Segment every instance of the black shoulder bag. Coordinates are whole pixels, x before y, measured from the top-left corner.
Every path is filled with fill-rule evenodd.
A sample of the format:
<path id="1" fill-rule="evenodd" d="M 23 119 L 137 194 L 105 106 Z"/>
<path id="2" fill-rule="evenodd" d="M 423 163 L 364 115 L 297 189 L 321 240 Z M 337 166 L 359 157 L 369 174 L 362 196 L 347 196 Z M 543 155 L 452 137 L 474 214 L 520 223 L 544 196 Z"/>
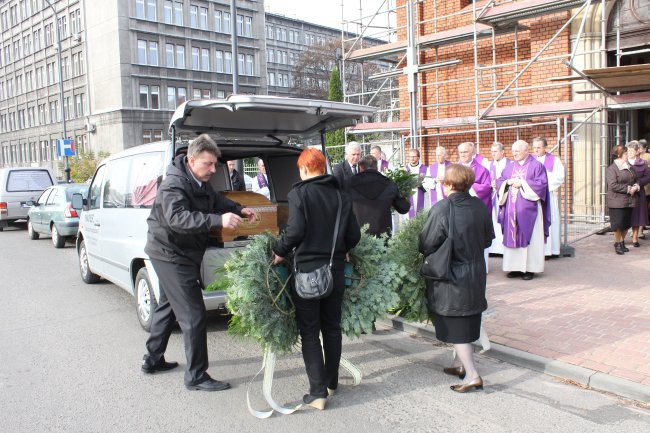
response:
<path id="1" fill-rule="evenodd" d="M 432 280 L 448 280 L 451 269 L 453 250 L 454 212 L 454 204 L 450 201 L 449 226 L 449 235 L 436 251 L 430 254 L 424 259 L 420 272 L 424 278 Z"/>
<path id="2" fill-rule="evenodd" d="M 298 296 L 303 299 L 310 300 L 316 300 L 328 297 L 333 290 L 334 286 L 332 274 L 331 270 L 333 259 L 339 228 L 341 214 L 342 202 L 341 196 L 339 190 L 337 190 L 338 203 L 338 207 L 333 239 L 332 249 L 329 264 L 324 265 L 310 272 L 303 273 L 297 270 L 296 259 L 294 255 L 294 267 L 295 289 Z"/>

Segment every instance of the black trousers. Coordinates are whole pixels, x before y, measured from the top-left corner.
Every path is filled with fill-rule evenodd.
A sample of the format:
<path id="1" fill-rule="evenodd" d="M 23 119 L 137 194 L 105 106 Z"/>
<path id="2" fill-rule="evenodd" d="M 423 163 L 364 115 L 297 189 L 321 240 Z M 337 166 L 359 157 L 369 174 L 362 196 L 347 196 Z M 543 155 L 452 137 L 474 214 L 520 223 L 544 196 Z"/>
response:
<path id="1" fill-rule="evenodd" d="M 160 296 L 158 304 L 153 313 L 150 335 L 146 343 L 149 360 L 154 363 L 158 363 L 164 355 L 175 321 L 178 320 L 183 335 L 187 364 L 184 380 L 186 384 L 194 385 L 205 380 L 205 373 L 208 367 L 208 360 L 205 304 L 202 295 L 200 279 L 200 267 L 195 265 L 180 265 L 168 262 L 151 259 L 152 263 L 160 282 Z"/>
<path id="2" fill-rule="evenodd" d="M 334 291 L 329 297 L 319 300 L 305 300 L 296 295 L 295 290 L 291 292 L 296 311 L 296 317 L 302 344 L 302 353 L 310 385 L 309 394 L 318 397 L 327 397 L 327 388 L 336 389 L 338 385 L 339 368 L 342 346 L 341 317 L 341 308 L 344 290 L 344 272 L 342 268 L 338 269 L 333 268 Z M 322 332 L 324 346 L 322 346 L 318 335 Z"/>

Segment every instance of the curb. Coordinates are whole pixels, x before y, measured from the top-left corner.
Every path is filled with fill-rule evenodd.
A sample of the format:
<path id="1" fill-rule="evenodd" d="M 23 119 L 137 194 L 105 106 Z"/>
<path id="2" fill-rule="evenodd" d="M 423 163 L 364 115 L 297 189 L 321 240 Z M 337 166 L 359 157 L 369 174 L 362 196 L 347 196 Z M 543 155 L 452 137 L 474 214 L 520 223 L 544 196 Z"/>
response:
<path id="1" fill-rule="evenodd" d="M 482 354 L 508 363 L 571 381 L 590 389 L 608 392 L 623 397 L 650 404 L 650 387 L 639 383 L 609 375 L 605 373 L 540 356 L 535 354 L 515 349 L 499 344 L 491 343 L 491 349 Z M 416 323 L 407 321 L 400 317 L 393 316 L 378 320 L 377 322 L 389 327 L 429 339 L 435 339 L 435 328 L 430 324 Z"/>

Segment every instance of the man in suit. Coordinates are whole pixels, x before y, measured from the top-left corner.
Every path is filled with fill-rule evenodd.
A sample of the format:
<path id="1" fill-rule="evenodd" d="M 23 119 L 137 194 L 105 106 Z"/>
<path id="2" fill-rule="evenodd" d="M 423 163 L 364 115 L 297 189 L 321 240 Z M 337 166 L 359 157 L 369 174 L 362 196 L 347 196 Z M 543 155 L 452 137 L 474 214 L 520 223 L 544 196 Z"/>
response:
<path id="1" fill-rule="evenodd" d="M 229 175 L 232 183 L 232 191 L 246 191 L 246 187 L 245 180 L 242 174 L 237 171 L 235 167 L 236 167 L 236 163 L 233 159 L 227 162 L 227 166 L 229 171 Z"/>
<path id="2" fill-rule="evenodd" d="M 361 150 L 360 146 L 356 141 L 352 141 L 346 146 L 345 153 L 345 160 L 333 167 L 333 174 L 337 179 L 342 189 L 347 190 L 349 186 L 349 179 L 360 171 L 358 165 L 361 155 Z"/>
<path id="3" fill-rule="evenodd" d="M 350 179 L 349 193 L 352 199 L 354 213 L 360 226 L 369 225 L 368 233 L 377 236 L 384 234 L 390 235 L 392 227 L 391 212 L 393 207 L 401 214 L 407 213 L 410 208 L 410 201 L 401 195 L 395 182 L 382 175 L 378 170 L 378 162 L 373 155 L 366 155 L 359 161 L 360 173 Z"/>

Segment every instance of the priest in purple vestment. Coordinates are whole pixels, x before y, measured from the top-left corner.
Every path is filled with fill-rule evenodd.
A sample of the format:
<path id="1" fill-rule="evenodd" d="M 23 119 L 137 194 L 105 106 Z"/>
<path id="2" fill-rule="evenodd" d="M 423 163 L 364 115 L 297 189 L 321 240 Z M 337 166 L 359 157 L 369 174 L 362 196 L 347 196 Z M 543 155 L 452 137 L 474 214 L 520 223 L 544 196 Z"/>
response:
<path id="1" fill-rule="evenodd" d="M 436 149 L 436 160 L 428 169 L 427 176 L 423 182 L 423 185 L 429 190 L 431 207 L 432 206 L 442 199 L 446 198 L 443 187 L 443 182 L 446 168 L 452 163 L 448 159 L 448 154 L 446 149 L 439 145 Z"/>
<path id="2" fill-rule="evenodd" d="M 489 210 L 491 206 L 491 194 L 492 190 L 489 171 L 474 158 L 475 154 L 475 145 L 471 142 L 463 142 L 458 147 L 459 163 L 472 169 L 475 174 L 475 180 L 470 190 L 470 194 L 479 198 Z"/>
<path id="3" fill-rule="evenodd" d="M 428 167 L 420 162 L 420 152 L 416 149 L 410 149 L 408 152 L 408 161 L 405 167 L 407 172 L 417 174 L 422 181 L 426 175 Z M 416 214 L 425 209 L 425 195 L 426 191 L 424 186 L 421 185 L 416 187 L 414 192 L 410 199 L 411 207 L 408 213 L 408 218 L 414 218 Z"/>
<path id="4" fill-rule="evenodd" d="M 544 245 L 549 233 L 549 228 L 551 220 L 548 181 L 545 166 L 530 155 L 528 143 L 522 140 L 517 140 L 512 146 L 512 151 L 514 162 L 506 166 L 497 182 L 499 210 L 499 221 L 503 229 L 504 254 L 503 259 L 503 270 L 507 272 L 509 278 L 521 277 L 525 280 L 531 280 L 535 273 L 539 273 L 544 271 L 545 256 Z"/>

